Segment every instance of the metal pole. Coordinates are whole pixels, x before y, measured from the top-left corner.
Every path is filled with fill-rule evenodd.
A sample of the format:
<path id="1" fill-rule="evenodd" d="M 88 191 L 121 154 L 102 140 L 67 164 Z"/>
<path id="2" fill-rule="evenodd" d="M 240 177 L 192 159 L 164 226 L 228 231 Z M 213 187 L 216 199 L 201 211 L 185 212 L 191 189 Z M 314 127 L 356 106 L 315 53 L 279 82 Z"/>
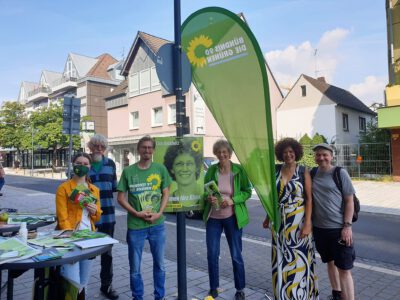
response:
<path id="1" fill-rule="evenodd" d="M 69 138 L 70 136 L 69 143 L 69 151 L 68 160 L 67 165 L 68 163 L 67 172 L 67 181 L 70 177 L 71 166 L 72 154 L 72 132 L 73 114 L 73 101 L 74 97 L 72 95 L 71 100 L 70 116 L 69 133 Z"/>
<path id="2" fill-rule="evenodd" d="M 34 135 L 33 128 L 33 124 L 32 122 L 31 129 L 31 134 L 32 150 L 31 165 L 31 176 L 33 177 L 34 160 L 34 139 L 33 141 Z"/>
<path id="3" fill-rule="evenodd" d="M 358 178 L 361 178 L 361 171 L 360 173 L 361 167 L 360 169 L 361 165 L 361 160 L 358 164 Z M 360 143 L 358 143 L 358 154 L 357 159 L 359 155 L 360 157 L 361 155 L 360 149 L 361 151 Z"/>
<path id="4" fill-rule="evenodd" d="M 175 40 L 174 63 L 174 77 L 176 101 L 176 134 L 178 138 L 183 136 L 183 125 L 185 117 L 185 111 L 183 110 L 184 104 L 184 99 L 182 89 L 181 50 L 181 15 L 180 0 L 174 0 L 174 32 Z M 185 212 L 179 212 L 176 214 L 177 226 L 177 259 L 178 293 L 178 300 L 187 300 L 187 289 L 186 266 L 186 243 Z"/>

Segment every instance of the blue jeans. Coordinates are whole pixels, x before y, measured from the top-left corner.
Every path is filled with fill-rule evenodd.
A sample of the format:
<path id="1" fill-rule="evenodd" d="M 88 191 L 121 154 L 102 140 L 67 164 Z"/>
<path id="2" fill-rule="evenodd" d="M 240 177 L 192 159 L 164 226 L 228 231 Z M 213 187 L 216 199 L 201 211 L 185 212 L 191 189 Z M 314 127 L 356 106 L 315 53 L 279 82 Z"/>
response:
<path id="1" fill-rule="evenodd" d="M 66 264 L 61 266 L 60 274 L 71 283 L 79 289 L 79 292 L 88 285 L 91 275 L 91 271 L 94 259 L 83 260 L 72 264 Z"/>
<path id="2" fill-rule="evenodd" d="M 153 270 L 154 292 L 154 297 L 156 300 L 164 298 L 165 292 L 165 271 L 164 262 L 165 236 L 166 238 L 164 223 L 143 229 L 134 230 L 128 229 L 127 234 L 127 239 L 130 270 L 130 283 L 133 299 L 138 300 L 143 300 L 144 291 L 141 273 L 141 262 L 144 243 L 146 239 L 149 241 L 150 248 L 153 258 Z"/>
<path id="3" fill-rule="evenodd" d="M 1 179 L 0 177 L 0 192 L 5 183 L 5 180 L 3 176 Z"/>
<path id="4" fill-rule="evenodd" d="M 235 287 L 237 290 L 241 290 L 245 288 L 245 274 L 244 263 L 242 255 L 242 229 L 238 229 L 235 215 L 225 219 L 215 219 L 211 218 L 207 221 L 206 228 L 207 255 L 210 289 L 217 289 L 219 286 L 219 266 L 220 242 L 222 231 L 224 231 L 229 247 L 232 261 L 234 277 Z"/>

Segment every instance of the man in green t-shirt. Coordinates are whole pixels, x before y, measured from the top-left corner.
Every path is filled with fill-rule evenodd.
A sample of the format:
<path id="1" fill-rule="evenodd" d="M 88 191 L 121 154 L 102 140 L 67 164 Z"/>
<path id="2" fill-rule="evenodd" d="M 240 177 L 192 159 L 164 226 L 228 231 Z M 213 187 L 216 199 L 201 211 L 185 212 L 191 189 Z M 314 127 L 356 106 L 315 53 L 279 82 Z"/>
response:
<path id="1" fill-rule="evenodd" d="M 171 179 L 166 169 L 163 165 L 152 162 L 152 157 L 155 146 L 155 141 L 149 136 L 145 136 L 137 143 L 137 148 L 140 158 L 138 162 L 124 169 L 117 188 L 118 194 L 117 200 L 120 205 L 127 210 L 128 214 L 127 220 L 128 224 L 127 240 L 130 269 L 130 282 L 133 300 L 142 300 L 144 292 L 143 283 L 140 271 L 141 260 L 145 239 L 149 241 L 151 251 L 153 258 L 153 267 L 154 295 L 155 299 L 163 299 L 165 294 L 165 274 L 164 259 L 165 237 L 164 219 L 163 212 L 167 203 L 169 195 L 169 187 L 171 183 Z M 128 192 L 128 198 L 125 196 Z"/>

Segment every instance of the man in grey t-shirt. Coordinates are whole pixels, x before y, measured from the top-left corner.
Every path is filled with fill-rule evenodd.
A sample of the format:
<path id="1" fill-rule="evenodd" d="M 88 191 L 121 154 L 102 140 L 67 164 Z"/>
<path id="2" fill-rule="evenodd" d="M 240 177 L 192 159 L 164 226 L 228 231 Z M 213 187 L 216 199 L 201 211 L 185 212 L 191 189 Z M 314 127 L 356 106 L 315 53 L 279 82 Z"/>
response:
<path id="1" fill-rule="evenodd" d="M 315 157 L 315 161 L 318 165 L 318 169 L 313 177 L 312 191 L 313 197 L 313 210 L 312 215 L 313 231 L 316 247 L 320 255 L 323 262 L 327 264 L 327 268 L 332 290 L 332 299 L 337 300 L 339 299 L 354 300 L 354 286 L 351 271 L 355 257 L 355 253 L 353 245 L 352 228 L 352 218 L 354 210 L 353 198 L 354 190 L 351 180 L 346 170 L 340 169 L 340 175 L 342 183 L 342 193 L 338 188 L 333 179 L 333 173 L 336 167 L 332 166 L 333 154 L 333 148 L 325 143 L 321 143 L 313 147 Z"/>

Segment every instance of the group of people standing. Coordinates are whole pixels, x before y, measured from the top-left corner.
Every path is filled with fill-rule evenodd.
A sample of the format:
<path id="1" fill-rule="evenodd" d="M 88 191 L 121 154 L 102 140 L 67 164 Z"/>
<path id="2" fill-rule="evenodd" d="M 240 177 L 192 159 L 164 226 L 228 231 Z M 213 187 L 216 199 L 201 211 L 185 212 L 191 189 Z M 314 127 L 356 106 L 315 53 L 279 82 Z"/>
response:
<path id="1" fill-rule="evenodd" d="M 334 151 L 333 147 L 325 143 L 319 144 L 313 147 L 315 162 L 319 166 L 309 170 L 297 163 L 303 157 L 303 149 L 300 143 L 291 138 L 285 138 L 277 143 L 275 147 L 276 159 L 284 163 L 276 166 L 276 183 L 279 201 L 279 210 L 281 221 L 279 229 L 276 233 L 272 227 L 272 279 L 275 299 L 319 299 L 318 285 L 315 270 L 315 255 L 314 244 L 321 257 L 322 262 L 327 264 L 328 275 L 332 289 L 332 293 L 329 298 L 334 300 L 343 299 L 350 300 L 354 299 L 354 286 L 351 271 L 355 257 L 352 233 L 352 219 L 354 210 L 353 197 L 355 192 L 348 173 L 342 168 L 338 169 L 341 183 L 341 187 L 337 186 L 334 177 L 336 167 L 332 165 Z M 263 224 L 265 228 L 269 228 L 269 220 L 267 216 Z"/>
<path id="2" fill-rule="evenodd" d="M 272 257 L 272 279 L 275 299 L 319 299 L 315 265 L 314 240 L 323 262 L 328 263 L 328 273 L 332 288 L 332 299 L 354 299 L 354 290 L 351 271 L 355 257 L 351 229 L 354 189 L 348 174 L 344 169 L 339 170 L 343 189 L 339 190 L 332 178 L 334 168 L 331 163 L 333 158 L 333 148 L 325 143 L 314 147 L 317 168 L 310 171 L 297 163 L 304 154 L 301 145 L 294 139 L 286 138 L 277 143 L 275 150 L 277 160 L 284 162 L 276 167 L 276 185 L 279 197 L 279 207 L 281 222 L 278 232 L 271 229 L 273 238 Z M 59 229 L 96 229 L 113 237 L 115 222 L 113 192 L 118 192 L 117 201 L 127 212 L 127 238 L 130 272 L 130 283 L 133 299 L 143 300 L 144 288 L 141 272 L 141 262 L 144 243 L 148 239 L 153 260 L 154 299 L 165 298 L 165 274 L 164 257 L 166 236 L 163 212 L 168 202 L 171 177 L 165 166 L 152 161 L 156 143 L 149 135 L 141 138 L 137 145 L 139 161 L 123 170 L 118 185 L 116 176 L 115 163 L 104 155 L 108 142 L 102 135 L 94 135 L 88 145 L 92 155 L 82 153 L 73 157 L 74 176 L 57 189 L 56 204 Z M 228 141 L 220 140 L 213 145 L 213 152 L 219 162 L 211 166 L 205 176 L 205 183 L 213 181 L 217 184 L 222 200 L 214 195 L 204 194 L 205 204 L 203 218 L 206 223 L 206 236 L 209 282 L 209 296 L 216 298 L 219 293 L 219 261 L 221 236 L 224 231 L 228 243 L 232 261 L 235 287 L 235 300 L 245 299 L 245 267 L 242 255 L 242 229 L 250 222 L 246 202 L 251 196 L 251 185 L 244 169 L 231 161 L 233 151 Z M 60 274 L 79 287 L 82 295 L 89 279 L 92 259 L 63 267 Z M 101 256 L 101 291 L 108 299 L 118 299 L 118 294 L 112 287 L 112 258 L 111 251 Z M 76 196 L 76 191 L 96 201 L 81 207 L 70 195 Z M 142 210 L 141 201 L 147 197 L 157 198 L 156 206 L 149 210 Z M 266 228 L 270 226 L 268 216 L 262 225 Z"/>

